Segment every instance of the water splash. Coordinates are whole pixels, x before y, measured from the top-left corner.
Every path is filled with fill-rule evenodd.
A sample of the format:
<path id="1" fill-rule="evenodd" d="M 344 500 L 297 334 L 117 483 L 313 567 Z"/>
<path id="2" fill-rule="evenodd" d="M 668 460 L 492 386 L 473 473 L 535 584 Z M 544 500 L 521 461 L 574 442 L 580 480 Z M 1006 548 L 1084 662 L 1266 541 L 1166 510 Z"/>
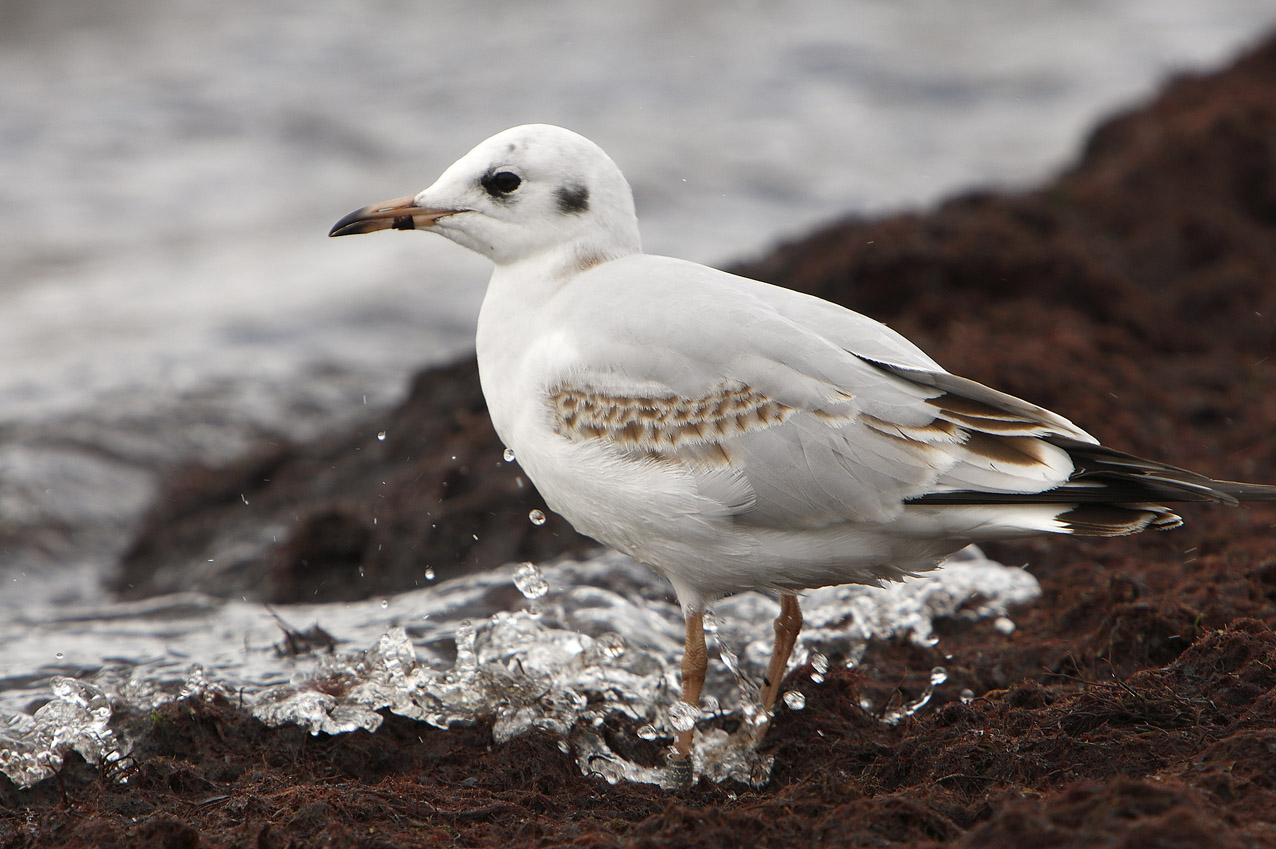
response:
<path id="1" fill-rule="evenodd" d="M 768 621 L 779 612 L 775 600 L 752 592 L 722 600 L 705 623 L 713 648 L 701 705 L 681 704 L 679 680 L 684 621 L 664 579 L 619 555 L 608 553 L 583 561 L 566 560 L 538 567 L 518 564 L 396 595 L 387 610 L 378 598 L 367 602 L 278 608 L 289 622 L 320 621 L 340 650 L 297 654 L 278 651 L 278 615 L 260 605 L 183 596 L 81 610 L 29 611 L 23 621 L 0 624 L 0 665 L 12 672 L 0 691 L 0 770 L 24 787 L 52 774 L 72 749 L 95 763 L 119 761 L 133 748 L 121 714 L 144 712 L 168 701 L 216 692 L 231 694 L 268 725 L 297 724 L 316 734 L 378 728 L 384 709 L 443 728 L 490 719 L 497 743 L 528 733 L 553 733 L 568 742 L 582 770 L 611 779 L 668 785 L 676 779 L 665 765 L 634 763 L 612 751 L 603 739 L 632 734 L 640 741 L 672 740 L 679 728 L 696 726 L 693 771 L 711 780 L 759 786 L 768 780 L 771 762 L 757 753 L 756 733 L 767 721 L 758 703 L 759 683 L 770 649 Z M 996 617 L 1040 592 L 1029 574 L 968 554 L 943 570 L 884 589 L 848 586 L 814 591 L 803 600 L 806 627 L 792 663 L 811 665 L 813 677 L 827 675 L 830 654 L 860 655 L 868 639 L 897 636 L 929 642 L 935 617 Z M 50 656 L 35 649 L 54 634 L 66 658 L 54 673 L 22 668 L 14 658 Z M 508 610 L 510 582 L 535 594 L 535 609 Z M 896 712 L 895 722 L 925 707 L 943 676 L 938 668 L 924 697 Z M 789 693 L 785 704 L 795 710 L 801 694 Z M 69 672 L 97 669 L 77 679 Z"/>
<path id="2" fill-rule="evenodd" d="M 19 786 L 28 786 L 54 774 L 61 768 L 66 755 L 75 752 L 92 764 L 109 764 L 122 761 L 131 747 L 118 737 L 110 725 L 114 712 L 107 694 L 93 684 L 62 676 L 54 676 L 50 682 L 53 698 L 29 716 L 18 714 L 10 717 L 4 727 L 0 727 L 0 770 Z"/>
<path id="3" fill-rule="evenodd" d="M 668 715 L 670 723 L 674 729 L 680 732 L 691 731 L 701 716 L 701 709 L 684 701 L 678 701 L 669 708 Z"/>
<path id="4" fill-rule="evenodd" d="M 516 568 L 514 576 L 514 584 L 526 598 L 533 600 L 541 598 L 548 592 L 549 586 L 538 566 L 530 562 L 523 562 Z"/>
<path id="5" fill-rule="evenodd" d="M 928 685 L 917 699 L 898 708 L 887 711 L 882 715 L 881 719 L 885 724 L 894 726 L 898 724 L 904 719 L 914 715 L 924 708 L 931 700 L 936 688 L 948 681 L 947 671 L 942 667 L 936 667 L 932 669 Z"/>

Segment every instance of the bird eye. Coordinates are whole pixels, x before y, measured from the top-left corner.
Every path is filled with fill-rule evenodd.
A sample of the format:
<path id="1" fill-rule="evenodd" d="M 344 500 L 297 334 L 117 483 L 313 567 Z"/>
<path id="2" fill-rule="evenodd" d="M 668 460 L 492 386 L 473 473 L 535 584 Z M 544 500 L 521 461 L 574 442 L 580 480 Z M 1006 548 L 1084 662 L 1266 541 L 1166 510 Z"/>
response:
<path id="1" fill-rule="evenodd" d="M 486 175 L 481 181 L 484 188 L 490 195 L 494 196 L 510 194 L 518 189 L 522 182 L 521 178 L 515 173 L 508 171 L 498 171 L 498 172 Z"/>

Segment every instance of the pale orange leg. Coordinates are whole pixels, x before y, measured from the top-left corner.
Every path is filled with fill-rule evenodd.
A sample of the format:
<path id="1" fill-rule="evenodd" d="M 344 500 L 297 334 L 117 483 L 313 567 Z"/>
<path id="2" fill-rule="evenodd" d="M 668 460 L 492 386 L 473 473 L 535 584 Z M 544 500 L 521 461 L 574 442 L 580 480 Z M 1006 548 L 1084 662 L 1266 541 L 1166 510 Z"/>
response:
<path id="1" fill-rule="evenodd" d="M 681 666 L 683 701 L 698 708 L 707 668 L 707 653 L 703 628 L 703 612 L 696 611 L 686 613 L 686 632 L 684 654 Z M 688 759 L 692 749 L 694 728 L 686 731 L 678 731 L 675 740 L 676 757 L 684 761 Z"/>
<path id="2" fill-rule="evenodd" d="M 781 610 L 774 623 L 774 628 L 776 635 L 774 646 L 761 691 L 761 696 L 764 710 L 768 715 L 775 704 L 788 662 L 794 648 L 803 623 L 803 619 L 797 596 L 790 594 L 782 594 L 780 600 Z"/>

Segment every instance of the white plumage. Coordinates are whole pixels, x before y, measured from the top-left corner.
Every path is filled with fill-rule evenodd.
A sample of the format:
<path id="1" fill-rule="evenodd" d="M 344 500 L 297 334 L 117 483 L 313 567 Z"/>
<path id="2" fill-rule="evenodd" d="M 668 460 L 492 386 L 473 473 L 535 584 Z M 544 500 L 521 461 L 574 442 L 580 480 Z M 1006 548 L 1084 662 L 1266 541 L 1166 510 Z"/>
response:
<path id="1" fill-rule="evenodd" d="M 1161 501 L 1272 499 L 1276 488 L 1218 481 L 1102 448 L 1090 435 L 1057 414 L 946 372 L 920 349 L 881 323 L 825 301 L 685 261 L 642 254 L 631 192 L 620 170 L 595 143 L 560 127 L 529 125 L 508 130 L 481 143 L 420 194 L 356 210 L 333 227 L 332 236 L 386 229 L 429 229 L 491 258 L 496 264 L 478 322 L 477 349 L 482 385 L 494 426 L 550 506 L 578 530 L 655 568 L 670 578 L 688 619 L 688 656 L 684 663 L 684 698 L 696 704 L 705 667 L 699 615 L 714 597 L 751 588 L 780 591 L 784 605 L 763 700 L 769 710 L 801 622 L 795 591 L 839 583 L 873 583 L 924 570 L 969 542 L 1050 532 L 1113 535 L 1180 524 Z M 689 752 L 690 732 L 677 741 L 680 755 Z"/>

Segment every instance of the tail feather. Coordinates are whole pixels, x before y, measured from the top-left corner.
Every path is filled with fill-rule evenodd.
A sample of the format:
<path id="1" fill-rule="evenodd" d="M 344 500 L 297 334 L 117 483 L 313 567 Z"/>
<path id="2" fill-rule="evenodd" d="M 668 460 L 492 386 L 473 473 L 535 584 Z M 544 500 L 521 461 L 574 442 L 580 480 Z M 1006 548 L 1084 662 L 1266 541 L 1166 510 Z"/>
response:
<path id="1" fill-rule="evenodd" d="M 1099 536 L 1110 537 L 1130 535 L 1147 529 L 1168 530 L 1181 526 L 1183 522 L 1181 517 L 1161 505 L 1149 504 L 1086 504 L 1072 507 L 1059 514 L 1055 520 L 1061 527 L 1062 532 L 1084 536 Z"/>
<path id="2" fill-rule="evenodd" d="M 1228 495 L 1240 502 L 1265 502 L 1276 501 L 1276 486 L 1229 481 L 1215 480 L 1213 482 L 1215 489 Z"/>
<path id="3" fill-rule="evenodd" d="M 909 500 L 909 504 L 960 505 L 989 504 L 1056 504 L 1061 509 L 1055 520 L 1061 533 L 1091 536 L 1123 536 L 1149 529 L 1166 530 L 1180 526 L 1183 520 L 1163 503 L 1211 502 L 1236 505 L 1242 502 L 1276 501 L 1276 486 L 1217 480 L 1181 468 L 1141 458 L 1094 444 L 1057 437 L 1047 440 L 1068 452 L 1075 469 L 1069 480 L 1057 487 L 1032 494 L 977 491 L 952 491 L 929 494 Z"/>

